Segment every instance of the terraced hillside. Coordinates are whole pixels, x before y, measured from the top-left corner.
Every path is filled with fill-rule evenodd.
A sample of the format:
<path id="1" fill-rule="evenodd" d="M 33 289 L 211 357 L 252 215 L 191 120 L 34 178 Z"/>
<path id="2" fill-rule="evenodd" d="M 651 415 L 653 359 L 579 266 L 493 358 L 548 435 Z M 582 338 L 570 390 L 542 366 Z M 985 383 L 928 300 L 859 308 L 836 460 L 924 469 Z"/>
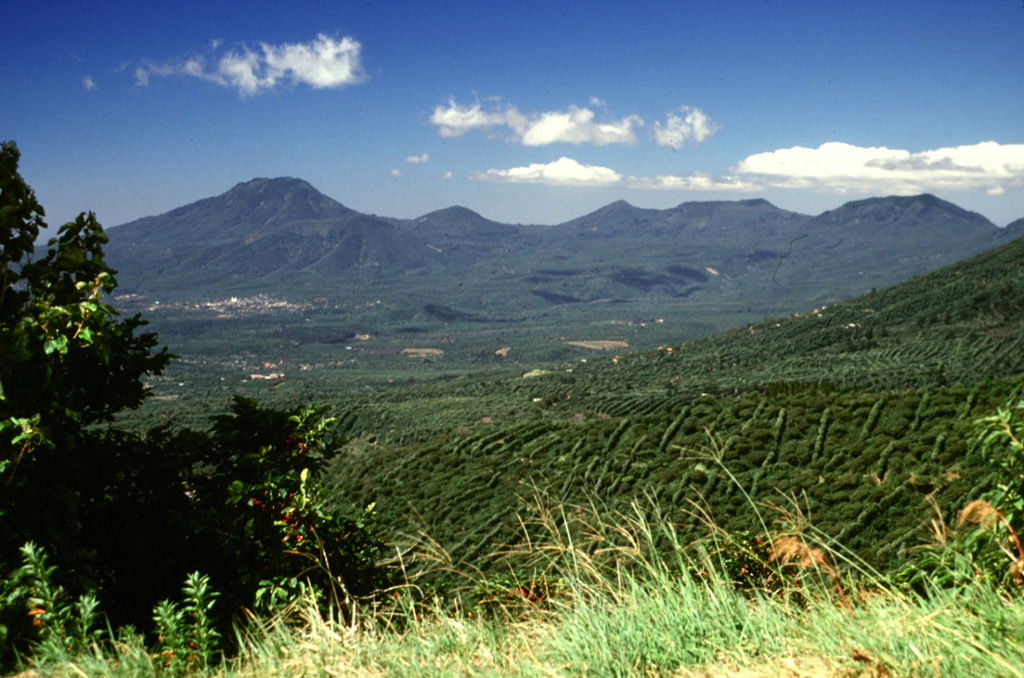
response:
<path id="1" fill-rule="evenodd" d="M 634 498 L 652 496 L 675 521 L 693 525 L 693 501 L 702 501 L 725 529 L 761 531 L 744 496 L 808 514 L 816 526 L 882 568 L 895 567 L 907 548 L 920 542 L 933 500 L 948 513 L 988 488 L 992 477 L 969 445 L 974 420 L 1024 392 L 1021 339 L 1024 328 L 1024 240 L 845 303 L 757 323 L 727 333 L 654 350 L 601 358 L 524 376 L 462 379 L 351 398 L 344 423 L 357 438 L 332 469 L 337 501 L 355 507 L 375 500 L 387 529 L 431 534 L 457 559 L 486 563 L 486 555 L 522 537 L 517 516 L 535 487 L 563 505 L 599 498 L 611 510 L 625 510 Z M 785 513 L 766 510 L 766 521 L 781 519 Z"/>

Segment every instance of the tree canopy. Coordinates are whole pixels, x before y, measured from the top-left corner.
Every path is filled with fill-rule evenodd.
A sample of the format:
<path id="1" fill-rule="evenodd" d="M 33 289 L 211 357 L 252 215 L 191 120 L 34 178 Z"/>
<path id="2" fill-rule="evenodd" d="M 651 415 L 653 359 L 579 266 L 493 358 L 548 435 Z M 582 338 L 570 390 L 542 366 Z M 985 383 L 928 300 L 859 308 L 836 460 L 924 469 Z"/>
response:
<path id="1" fill-rule="evenodd" d="M 43 209 L 16 169 L 20 154 L 14 143 L 3 143 L 0 147 L 0 269 L 3 285 L 0 289 L 0 379 L 0 440 L 17 448 L 18 456 L 7 465 L 18 466 L 31 451 L 58 446 L 69 453 L 92 424 L 111 420 L 116 412 L 140 405 L 145 395 L 143 376 L 160 374 L 170 359 L 166 348 L 154 351 L 158 342 L 155 334 L 137 332 L 145 323 L 138 315 L 122 319 L 104 298 L 116 288 L 115 271 L 104 263 L 102 248 L 109 240 L 92 212 L 83 214 L 61 227 L 40 258 L 35 258 L 35 242 L 45 225 Z M 17 475 L 17 468 L 5 468 L 9 485 Z"/>
<path id="2" fill-rule="evenodd" d="M 18 172 L 19 150 L 13 142 L 0 143 L 0 355 L 0 532 L 6 536 L 0 548 L 0 563 L 29 538 L 62 545 L 64 558 L 88 565 L 77 545 L 85 506 L 95 503 L 112 481 L 108 463 L 118 458 L 121 449 L 109 445 L 95 425 L 112 419 L 118 411 L 139 406 L 146 395 L 143 377 L 160 374 L 171 358 L 165 347 L 157 350 L 157 335 L 138 331 L 146 324 L 138 315 L 123 318 L 106 301 L 116 286 L 115 271 L 104 263 L 102 249 L 108 238 L 92 213 L 84 213 L 60 228 L 40 254 L 35 244 L 46 225 L 42 206 Z"/>

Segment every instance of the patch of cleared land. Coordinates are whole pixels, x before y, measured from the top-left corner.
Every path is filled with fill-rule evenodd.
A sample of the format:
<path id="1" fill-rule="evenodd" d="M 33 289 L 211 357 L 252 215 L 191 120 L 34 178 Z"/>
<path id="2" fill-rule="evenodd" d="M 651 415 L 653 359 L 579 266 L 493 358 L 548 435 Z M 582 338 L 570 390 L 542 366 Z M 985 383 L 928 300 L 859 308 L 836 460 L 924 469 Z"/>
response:
<path id="1" fill-rule="evenodd" d="M 600 341 L 567 341 L 566 344 L 586 348 L 601 350 L 610 350 L 616 348 L 628 348 L 628 343 L 624 341 L 598 340 Z"/>
<path id="2" fill-rule="evenodd" d="M 441 349 L 431 348 L 405 348 L 401 350 L 401 354 L 406 357 L 420 358 L 433 357 L 440 357 L 445 352 Z"/>

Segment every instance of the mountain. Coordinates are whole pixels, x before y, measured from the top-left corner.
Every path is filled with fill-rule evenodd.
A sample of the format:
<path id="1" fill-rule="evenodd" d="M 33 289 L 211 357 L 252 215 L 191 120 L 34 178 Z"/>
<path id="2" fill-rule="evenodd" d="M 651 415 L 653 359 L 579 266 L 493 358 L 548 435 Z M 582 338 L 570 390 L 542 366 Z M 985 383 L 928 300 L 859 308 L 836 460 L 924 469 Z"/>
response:
<path id="1" fill-rule="evenodd" d="M 644 250 L 693 260 L 691 266 L 704 261 L 736 278 L 752 265 L 765 264 L 775 267 L 788 256 L 783 272 L 794 282 L 820 281 L 827 287 L 827 280 L 866 278 L 884 280 L 883 285 L 898 281 L 892 275 L 910 277 L 1004 242 L 1004 232 L 982 216 L 930 195 L 874 198 L 847 203 L 837 209 L 812 217 L 783 210 L 762 199 L 735 201 L 687 202 L 666 210 L 640 209 L 622 200 L 559 226 L 557 230 L 571 233 L 577 248 L 608 249 L 608 240 L 616 241 L 615 250 L 635 256 Z"/>
<path id="2" fill-rule="evenodd" d="M 402 230 L 426 242 L 447 250 L 464 246 L 491 246 L 503 244 L 519 238 L 523 232 L 519 228 L 490 220 L 471 210 L 460 206 L 455 206 L 432 212 L 415 219 L 409 220 L 401 223 Z"/>
<path id="3" fill-rule="evenodd" d="M 1004 239 L 1011 239 L 1019 237 L 1024 234 L 1024 217 L 1009 224 L 1003 229 L 1004 233 Z"/>
<path id="4" fill-rule="evenodd" d="M 664 210 L 637 208 L 624 201 L 618 201 L 589 214 L 559 225 L 560 229 L 569 230 L 584 236 L 641 238 L 645 239 L 663 237 L 680 238 L 691 241 L 706 237 L 716 244 L 741 232 L 747 243 L 767 244 L 762 240 L 791 233 L 806 223 L 809 217 L 781 209 L 762 199 L 739 201 L 684 202 L 673 208 Z"/>
<path id="5" fill-rule="evenodd" d="M 853 266 L 866 277 L 878 276 L 878 270 L 894 269 L 904 272 L 908 277 L 934 269 L 1006 241 L 1007 231 L 998 228 L 983 216 L 928 194 L 914 196 L 894 196 L 854 201 L 816 216 L 808 223 L 809 240 L 799 246 L 845 253 L 846 266 Z"/>
<path id="6" fill-rule="evenodd" d="M 411 271 L 427 266 L 438 258 L 437 252 L 417 241 L 406 237 L 401 231 L 385 221 L 354 212 L 343 218 L 291 221 L 248 238 L 232 252 L 212 261 L 211 266 L 218 270 L 241 276 L 258 271 L 262 279 L 274 272 L 285 276 L 314 273 L 326 281 L 343 276 L 348 272 L 374 270 L 384 275 Z"/>
<path id="7" fill-rule="evenodd" d="M 979 214 L 965 210 L 930 194 L 923 194 L 914 196 L 893 196 L 882 198 L 873 198 L 848 202 L 834 210 L 824 212 L 814 220 L 821 225 L 834 224 L 844 226 L 861 225 L 865 231 L 879 232 L 895 228 L 904 230 L 927 229 L 933 234 L 938 231 L 954 228 L 958 231 L 968 228 L 991 230 L 993 224 L 986 218 Z"/>
<path id="8" fill-rule="evenodd" d="M 304 180 L 290 178 L 258 178 L 237 185 L 222 195 L 201 200 L 173 210 L 162 215 L 143 218 L 117 227 L 117 241 L 137 246 L 175 245 L 186 241 L 190 243 L 211 243 L 248 237 L 255 233 L 266 231 L 290 222 L 300 220 L 338 219 L 355 214 L 353 210 L 324 195 Z"/>
<path id="9" fill-rule="evenodd" d="M 648 227 L 652 222 L 656 222 L 662 210 L 638 208 L 623 200 L 619 200 L 588 214 L 560 224 L 558 229 L 598 234 L 605 236 Z"/>
<path id="10" fill-rule="evenodd" d="M 317 296 L 341 290 L 356 306 L 364 302 L 351 282 L 388 283 L 398 315 L 420 314 L 442 288 L 455 317 L 523 318 L 532 313 L 562 312 L 567 305 L 589 305 L 588 313 L 608 319 L 621 315 L 608 304 L 638 304 L 671 317 L 727 311 L 762 317 L 844 299 L 903 280 L 1003 243 L 1012 229 L 998 229 L 985 218 L 930 195 L 861 199 L 814 217 L 790 212 L 763 200 L 685 202 L 668 209 L 645 209 L 620 201 L 556 226 L 501 224 L 459 205 L 409 220 L 364 215 L 348 208 L 299 179 L 279 178 L 245 181 L 221 195 L 111 229 L 107 260 L 118 272 L 122 290 L 183 298 L 270 292 Z"/>
<path id="11" fill-rule="evenodd" d="M 672 350 L 652 356 L 639 351 L 616 361 L 613 371 L 605 359 L 574 367 L 574 373 L 582 387 L 576 392 L 552 380 L 548 385 L 563 400 L 569 396 L 577 407 L 600 407 L 594 402 L 614 393 L 617 399 L 647 399 L 656 388 L 670 383 L 676 393 L 727 393 L 763 389 L 772 384 L 825 381 L 835 386 L 892 390 L 959 384 L 1024 375 L 1024 236 L 1008 243 L 903 282 L 843 302 L 750 323 L 738 328 L 674 345 Z M 554 397 L 537 382 L 538 396 Z"/>
<path id="12" fill-rule="evenodd" d="M 208 414 L 210 400 L 185 400 L 186 389 L 224 399 L 229 383 L 261 397 L 332 402 L 354 446 L 332 466 L 331 497 L 349 511 L 376 502 L 381 526 L 391 533 L 424 531 L 456 557 L 486 568 L 485 554 L 522 538 L 521 498 L 534 487 L 565 507 L 601 498 L 612 515 L 640 497 L 655 501 L 674 524 L 692 524 L 690 500 L 698 500 L 728 531 L 764 529 L 742 509 L 744 492 L 760 505 L 805 506 L 819 528 L 883 569 L 918 542 L 933 498 L 948 516 L 992 485 L 990 473 L 968 446 L 974 421 L 1020 393 L 1024 360 L 1024 239 L 1024 219 L 1005 230 L 933 196 L 887 197 L 852 202 L 818 216 L 797 215 L 762 201 L 684 203 L 668 210 L 646 210 L 621 202 L 555 227 L 501 225 L 458 207 L 407 221 L 353 214 L 293 219 L 282 205 L 251 200 L 244 189 L 236 200 L 256 205 L 278 220 L 215 228 L 199 209 L 192 224 L 149 221 L 153 242 L 129 241 L 150 270 L 108 257 L 111 265 L 130 270 L 129 283 L 227 297 L 225 286 L 278 295 L 285 309 L 244 297 L 205 305 L 137 301 L 174 351 L 189 358 L 154 385 L 154 406 L 177 422 L 187 407 Z M 188 265 L 170 274 L 157 268 L 170 244 Z M 271 364 L 288 375 L 272 384 L 243 377 Z M 197 239 L 180 245 L 163 229 L 179 228 Z M 297 283 L 326 302 L 303 304 Z M 223 196 L 208 203 L 214 216 L 228 211 Z M 115 255 L 121 227 L 110 230 Z"/>
<path id="13" fill-rule="evenodd" d="M 320 285 L 355 276 L 376 278 L 408 274 L 430 265 L 437 257 L 437 252 L 385 220 L 356 212 L 317 191 L 307 182 L 292 178 L 260 179 L 242 183 L 221 195 L 196 202 L 158 216 L 148 217 L 111 229 L 106 259 L 119 273 L 119 282 L 124 291 L 190 290 L 200 294 L 227 287 L 238 289 L 251 285 L 265 286 L 277 277 L 279 283 Z"/>
<path id="14" fill-rule="evenodd" d="M 508 252 L 513 251 L 527 257 L 530 249 L 539 247 L 542 241 L 538 236 L 543 227 L 526 227 L 504 224 L 490 220 L 471 210 L 461 206 L 455 206 L 435 211 L 414 219 L 394 222 L 405 233 L 415 237 L 441 253 L 443 261 L 461 273 L 478 264 L 486 267 L 497 258 L 507 258 Z"/>

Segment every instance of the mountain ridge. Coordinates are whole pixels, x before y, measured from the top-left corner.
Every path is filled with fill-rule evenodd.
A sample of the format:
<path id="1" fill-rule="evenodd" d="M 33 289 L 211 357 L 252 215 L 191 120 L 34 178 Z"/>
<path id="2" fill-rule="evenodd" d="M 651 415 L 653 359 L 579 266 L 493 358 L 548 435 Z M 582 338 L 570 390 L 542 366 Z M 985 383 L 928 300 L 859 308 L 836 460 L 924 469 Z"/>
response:
<path id="1" fill-rule="evenodd" d="M 108 259 L 125 291 L 183 297 L 287 289 L 295 293 L 321 295 L 356 281 L 420 285 L 418 294 L 430 296 L 432 289 L 453 289 L 449 304 L 461 312 L 519 318 L 517 303 L 537 310 L 572 302 L 632 303 L 634 299 L 661 300 L 670 305 L 738 304 L 754 313 L 770 314 L 842 298 L 894 283 L 995 246 L 1010 234 L 979 215 L 930 195 L 863 199 L 813 217 L 782 209 L 762 198 L 733 201 L 689 201 L 667 209 L 640 208 L 620 199 L 590 213 L 555 226 L 502 224 L 461 205 L 435 210 L 409 220 L 362 214 L 323 194 L 301 179 L 281 177 L 240 182 L 223 194 L 109 229 Z M 454 289 L 468 280 L 472 288 Z"/>

